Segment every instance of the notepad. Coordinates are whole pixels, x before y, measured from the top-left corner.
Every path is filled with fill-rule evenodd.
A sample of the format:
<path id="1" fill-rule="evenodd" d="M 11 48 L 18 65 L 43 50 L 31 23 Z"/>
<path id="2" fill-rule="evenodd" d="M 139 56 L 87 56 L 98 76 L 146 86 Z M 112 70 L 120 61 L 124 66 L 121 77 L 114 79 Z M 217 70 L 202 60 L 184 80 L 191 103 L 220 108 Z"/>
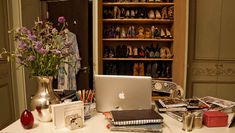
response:
<path id="1" fill-rule="evenodd" d="M 117 131 L 132 132 L 154 132 L 161 133 L 162 131 L 163 126 L 161 122 L 160 124 L 158 123 L 156 124 L 149 124 L 139 125 L 135 125 L 119 126 L 115 126 L 111 124 L 110 126 L 110 130 L 113 131 Z"/>
<path id="2" fill-rule="evenodd" d="M 136 125 L 143 124 L 158 123 L 162 123 L 163 121 L 163 117 L 159 114 L 153 110 L 151 109 L 145 109 L 141 110 L 125 110 L 115 111 L 111 111 L 112 119 L 112 124 L 115 125 L 121 126 L 122 125 Z"/>

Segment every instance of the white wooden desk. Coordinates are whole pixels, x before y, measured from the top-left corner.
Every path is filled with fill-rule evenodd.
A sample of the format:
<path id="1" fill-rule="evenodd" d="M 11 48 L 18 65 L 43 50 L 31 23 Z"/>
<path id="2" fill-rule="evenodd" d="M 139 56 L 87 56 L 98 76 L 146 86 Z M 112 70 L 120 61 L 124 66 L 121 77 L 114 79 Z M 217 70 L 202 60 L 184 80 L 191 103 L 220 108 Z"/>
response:
<path id="1" fill-rule="evenodd" d="M 70 130 L 65 128 L 61 129 L 54 129 L 52 122 L 46 123 L 42 123 L 36 120 L 33 128 L 28 130 L 23 129 L 19 120 L 16 121 L 4 129 L 0 131 L 0 132 L 21 133 L 111 133 L 109 129 L 105 128 L 108 123 L 105 119 L 105 117 L 100 113 L 98 113 L 90 119 L 85 122 L 85 126 L 83 128 L 70 131 Z M 164 118 L 164 124 L 163 133 L 184 133 L 186 132 L 182 130 L 182 123 L 178 122 L 177 120 L 173 119 L 165 114 L 161 114 Z M 235 133 L 235 127 L 228 128 L 226 127 L 221 127 L 209 128 L 205 126 L 202 127 L 204 128 L 198 129 L 192 129 L 194 130 L 189 133 Z M 117 133 L 125 133 L 123 132 L 114 132 Z"/>

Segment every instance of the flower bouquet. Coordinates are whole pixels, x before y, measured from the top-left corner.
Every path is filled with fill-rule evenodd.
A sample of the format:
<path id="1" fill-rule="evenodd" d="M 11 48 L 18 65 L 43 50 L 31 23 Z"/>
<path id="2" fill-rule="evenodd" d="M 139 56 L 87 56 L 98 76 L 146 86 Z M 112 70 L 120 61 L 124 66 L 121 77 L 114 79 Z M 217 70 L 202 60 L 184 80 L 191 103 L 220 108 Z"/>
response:
<path id="1" fill-rule="evenodd" d="M 56 76 L 63 67 L 59 67 L 65 63 L 69 63 L 68 59 L 72 54 L 72 42 L 69 42 L 67 33 L 70 32 L 66 28 L 67 25 L 64 17 L 59 17 L 56 29 L 51 22 L 43 22 L 38 19 L 35 23 L 35 25 L 30 29 L 23 27 L 10 31 L 13 35 L 14 39 L 16 43 L 16 52 L 8 52 L 5 48 L 0 55 L 9 59 L 15 57 L 16 57 L 17 61 L 20 65 L 25 67 L 30 70 L 31 76 L 35 77 L 38 81 L 38 90 L 36 94 L 32 97 L 31 102 L 31 110 L 35 110 L 37 119 L 41 121 L 51 121 L 52 119 L 50 108 L 50 105 L 60 103 L 60 99 L 54 92 L 52 88 L 52 82 L 53 76 Z"/>
<path id="2" fill-rule="evenodd" d="M 16 41 L 16 52 L 9 52 L 3 49 L 2 55 L 8 57 L 16 57 L 17 61 L 20 65 L 25 67 L 30 70 L 32 76 L 53 76 L 57 75 L 61 64 L 66 63 L 70 63 L 65 59 L 73 54 L 70 49 L 72 43 L 68 41 L 68 40 L 66 35 L 68 31 L 66 28 L 66 24 L 64 16 L 58 18 L 57 28 L 55 28 L 51 22 L 43 22 L 38 19 L 35 24 L 31 29 L 24 27 L 18 28 L 15 30 L 10 31 L 10 33 L 13 33 L 14 40 Z"/>

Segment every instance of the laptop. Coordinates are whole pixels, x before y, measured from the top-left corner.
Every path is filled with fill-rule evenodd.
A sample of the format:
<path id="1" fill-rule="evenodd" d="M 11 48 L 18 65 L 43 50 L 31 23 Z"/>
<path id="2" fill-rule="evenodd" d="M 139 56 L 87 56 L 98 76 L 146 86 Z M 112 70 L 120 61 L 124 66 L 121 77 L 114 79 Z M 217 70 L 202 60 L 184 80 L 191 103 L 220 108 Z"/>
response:
<path id="1" fill-rule="evenodd" d="M 152 78 L 148 76 L 128 76 L 108 75 L 95 75 L 95 81 L 96 103 L 96 108 L 98 112 L 108 112 L 112 110 L 126 110 L 145 109 L 151 109 L 152 94 L 151 83 L 152 82 Z"/>

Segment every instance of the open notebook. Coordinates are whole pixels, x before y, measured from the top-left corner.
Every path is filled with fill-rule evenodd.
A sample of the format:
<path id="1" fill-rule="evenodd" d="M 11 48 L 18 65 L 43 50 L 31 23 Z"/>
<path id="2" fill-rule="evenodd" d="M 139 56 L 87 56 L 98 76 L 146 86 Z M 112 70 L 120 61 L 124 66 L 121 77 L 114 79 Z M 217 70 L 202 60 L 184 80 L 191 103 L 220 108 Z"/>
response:
<path id="1" fill-rule="evenodd" d="M 117 110 L 146 109 L 150 109 L 151 107 L 151 81 L 152 81 L 151 77 L 145 76 L 128 76 L 106 75 L 95 75 L 95 80 L 96 102 L 96 107 L 97 111 L 102 112 L 108 112 L 112 110 Z"/>

